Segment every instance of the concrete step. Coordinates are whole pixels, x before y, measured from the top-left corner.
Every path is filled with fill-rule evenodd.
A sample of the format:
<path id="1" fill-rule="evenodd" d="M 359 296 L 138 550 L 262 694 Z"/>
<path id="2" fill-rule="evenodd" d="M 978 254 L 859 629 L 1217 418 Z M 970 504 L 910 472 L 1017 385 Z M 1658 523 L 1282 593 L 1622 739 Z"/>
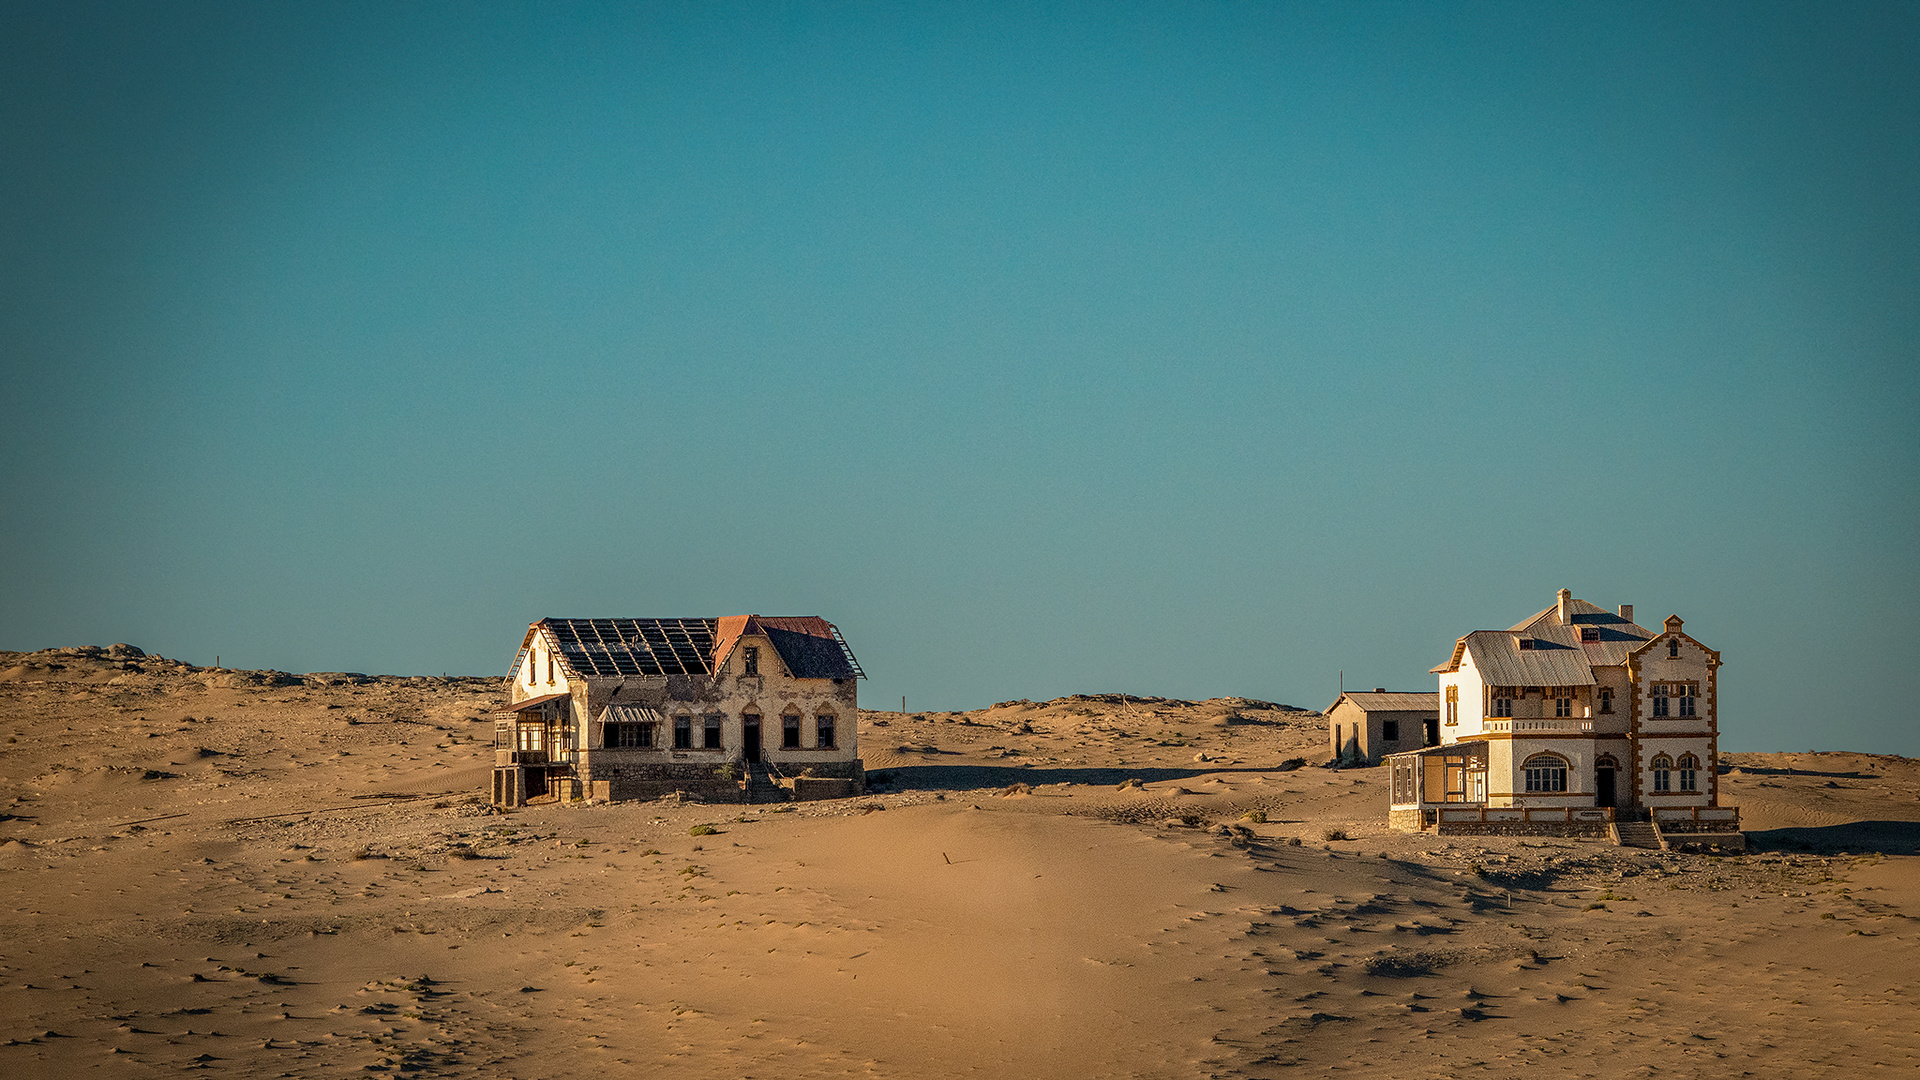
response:
<path id="1" fill-rule="evenodd" d="M 1617 846 L 1622 846 L 1658 850 L 1664 847 L 1658 832 L 1651 822 L 1616 822 L 1614 826 Z"/>

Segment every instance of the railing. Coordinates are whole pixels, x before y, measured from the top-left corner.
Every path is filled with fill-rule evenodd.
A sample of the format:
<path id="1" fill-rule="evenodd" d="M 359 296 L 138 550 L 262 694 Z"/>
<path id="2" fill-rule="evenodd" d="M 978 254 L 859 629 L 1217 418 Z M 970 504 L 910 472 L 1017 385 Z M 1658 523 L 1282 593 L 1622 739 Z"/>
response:
<path id="1" fill-rule="evenodd" d="M 1594 731 L 1593 720 L 1586 718 L 1486 718 L 1485 730 L 1490 733 L 1566 732 L 1590 732 Z"/>
<path id="2" fill-rule="evenodd" d="M 1614 808 L 1574 807 L 1512 808 L 1495 808 L 1441 804 L 1435 807 L 1439 823 L 1545 822 L 1576 823 L 1605 823 L 1614 820 Z"/>

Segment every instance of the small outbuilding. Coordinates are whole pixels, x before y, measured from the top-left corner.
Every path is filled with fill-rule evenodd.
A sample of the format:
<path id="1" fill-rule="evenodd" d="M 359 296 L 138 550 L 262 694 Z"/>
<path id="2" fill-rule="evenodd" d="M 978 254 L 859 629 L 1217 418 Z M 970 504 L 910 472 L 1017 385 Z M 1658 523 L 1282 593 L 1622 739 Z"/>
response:
<path id="1" fill-rule="evenodd" d="M 1327 710 L 1329 748 L 1334 760 L 1343 764 L 1379 765 L 1385 755 L 1436 745 L 1440 742 L 1438 693 L 1434 692 L 1403 692 L 1377 688 L 1371 692 L 1344 692 Z"/>

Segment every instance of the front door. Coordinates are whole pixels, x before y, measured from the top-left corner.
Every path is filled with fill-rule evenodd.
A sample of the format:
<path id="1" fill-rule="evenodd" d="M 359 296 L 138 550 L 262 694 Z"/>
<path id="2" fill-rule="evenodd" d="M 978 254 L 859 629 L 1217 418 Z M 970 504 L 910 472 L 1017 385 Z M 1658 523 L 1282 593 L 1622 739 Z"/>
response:
<path id="1" fill-rule="evenodd" d="M 754 763 L 761 761 L 761 730 L 760 719 L 757 715 L 744 718 L 743 731 L 744 755 L 746 761 Z"/>
<path id="2" fill-rule="evenodd" d="M 1596 770 L 1596 807 L 1615 807 L 1615 769 L 1602 767 Z"/>

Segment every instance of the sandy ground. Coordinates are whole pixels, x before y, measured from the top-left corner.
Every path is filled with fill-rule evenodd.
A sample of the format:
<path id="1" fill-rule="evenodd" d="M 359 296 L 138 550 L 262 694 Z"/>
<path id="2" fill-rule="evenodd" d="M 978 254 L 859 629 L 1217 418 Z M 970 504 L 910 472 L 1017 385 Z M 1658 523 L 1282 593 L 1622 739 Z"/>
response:
<path id="1" fill-rule="evenodd" d="M 948 714 L 861 714 L 862 756 L 887 781 L 863 799 L 771 807 L 658 803 L 538 807 L 493 815 L 482 802 L 501 680 L 225 673 L 96 649 L 0 655 L 1 888 L 10 916 L 0 943 L 0 1077 L 147 1075 L 185 1069 L 240 1076 L 594 1076 L 640 1069 L 666 1077 L 952 1076 L 1281 1077 L 1300 1071 L 1361 1076 L 1709 1077 L 1920 1073 L 1913 976 L 1920 956 L 1920 761 L 1860 754 L 1731 754 L 1725 798 L 1742 806 L 1755 854 L 1731 859 L 1631 850 L 1583 840 L 1449 840 L 1387 831 L 1383 770 L 1326 770 L 1318 715 L 1236 698 L 1194 703 L 1098 695 Z"/>

